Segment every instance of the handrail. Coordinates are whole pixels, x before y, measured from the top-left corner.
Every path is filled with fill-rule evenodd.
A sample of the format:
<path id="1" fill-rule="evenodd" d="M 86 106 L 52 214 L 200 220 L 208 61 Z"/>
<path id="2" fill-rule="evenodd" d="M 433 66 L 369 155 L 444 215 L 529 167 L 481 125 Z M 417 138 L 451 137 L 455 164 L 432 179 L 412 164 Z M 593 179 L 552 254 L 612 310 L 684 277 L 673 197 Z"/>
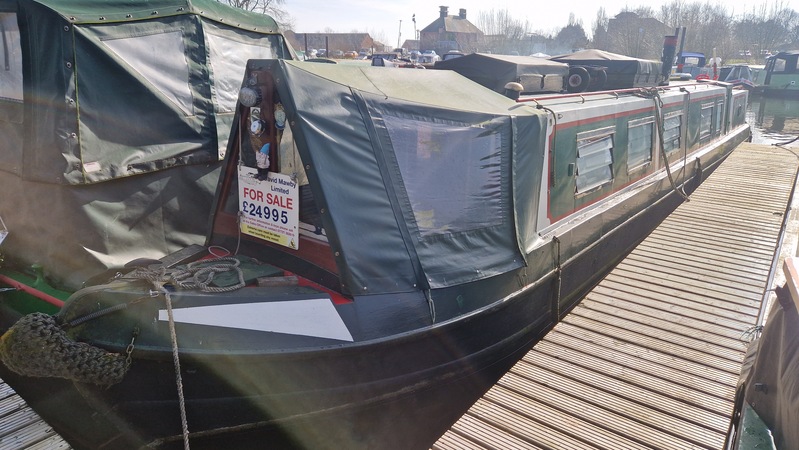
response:
<path id="1" fill-rule="evenodd" d="M 16 289 L 24 292 L 42 300 L 59 308 L 64 307 L 64 301 L 57 298 L 44 292 L 29 286 L 5 275 L 0 274 L 0 282 L 8 285 Z"/>

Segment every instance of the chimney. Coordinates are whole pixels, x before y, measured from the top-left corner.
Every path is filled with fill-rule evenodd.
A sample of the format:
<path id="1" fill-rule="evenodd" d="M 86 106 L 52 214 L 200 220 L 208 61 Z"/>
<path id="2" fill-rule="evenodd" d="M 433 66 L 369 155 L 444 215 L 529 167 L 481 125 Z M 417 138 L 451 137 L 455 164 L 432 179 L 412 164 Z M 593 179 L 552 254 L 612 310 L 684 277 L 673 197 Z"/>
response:
<path id="1" fill-rule="evenodd" d="M 466 9 L 462 8 L 459 11 L 459 19 L 465 20 L 466 18 Z"/>
<path id="2" fill-rule="evenodd" d="M 446 18 L 448 14 L 448 6 L 440 6 L 440 18 Z"/>

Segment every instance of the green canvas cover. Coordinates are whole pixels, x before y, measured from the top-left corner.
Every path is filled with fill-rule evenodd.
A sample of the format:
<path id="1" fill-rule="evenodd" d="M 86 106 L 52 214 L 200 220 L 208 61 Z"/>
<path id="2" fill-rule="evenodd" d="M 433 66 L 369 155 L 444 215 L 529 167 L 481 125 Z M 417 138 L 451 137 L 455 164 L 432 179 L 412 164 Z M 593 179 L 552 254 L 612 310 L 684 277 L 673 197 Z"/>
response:
<path id="1" fill-rule="evenodd" d="M 103 1 L 99 0 L 0 0 L 0 30 L 2 41 L 0 72 L 0 212 L 11 232 L 0 250 L 7 257 L 27 263 L 42 263 L 49 274 L 70 288 L 102 269 L 123 265 L 131 255 L 157 257 L 187 244 L 202 242 L 207 231 L 210 207 L 221 160 L 225 150 L 246 61 L 252 58 L 290 58 L 294 57 L 271 17 L 235 9 L 212 0 Z"/>
<path id="2" fill-rule="evenodd" d="M 517 103 L 452 71 L 424 71 L 283 61 L 258 62 L 270 66 L 279 82 L 278 93 L 287 110 L 303 165 L 312 169 L 307 172 L 318 208 L 325 208 L 325 228 L 332 247 L 343 249 L 339 271 L 351 292 L 379 293 L 417 290 L 418 286 L 445 287 L 501 274 L 524 264 L 526 251 L 538 239 L 535 228 L 545 147 L 546 115 L 531 106 Z"/>

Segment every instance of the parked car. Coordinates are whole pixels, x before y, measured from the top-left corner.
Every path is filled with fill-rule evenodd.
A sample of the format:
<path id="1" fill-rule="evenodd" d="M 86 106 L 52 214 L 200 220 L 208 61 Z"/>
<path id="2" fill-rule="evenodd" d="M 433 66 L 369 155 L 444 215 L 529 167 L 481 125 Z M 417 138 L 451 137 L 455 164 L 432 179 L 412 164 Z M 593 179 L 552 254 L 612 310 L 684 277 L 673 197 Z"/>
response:
<path id="1" fill-rule="evenodd" d="M 423 51 L 418 61 L 425 64 L 432 64 L 439 60 L 440 58 L 434 50 L 427 50 Z"/>
<path id="2" fill-rule="evenodd" d="M 343 54 L 343 57 L 349 59 L 354 59 L 358 57 L 358 53 L 357 52 L 353 50 L 354 51 L 348 51 Z"/>
<path id="3" fill-rule="evenodd" d="M 452 59 L 453 59 L 464 56 L 466 55 L 463 52 L 451 50 L 442 56 L 442 60 L 445 61 Z"/>

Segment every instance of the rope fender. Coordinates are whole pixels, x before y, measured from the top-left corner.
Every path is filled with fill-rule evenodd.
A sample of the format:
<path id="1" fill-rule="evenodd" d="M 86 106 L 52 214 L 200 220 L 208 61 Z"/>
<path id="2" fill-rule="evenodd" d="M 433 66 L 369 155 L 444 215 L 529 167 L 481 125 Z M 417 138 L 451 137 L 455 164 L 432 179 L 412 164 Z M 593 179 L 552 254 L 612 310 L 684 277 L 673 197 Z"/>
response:
<path id="1" fill-rule="evenodd" d="M 0 339 L 0 357 L 5 365 L 17 374 L 36 377 L 55 377 L 107 387 L 120 382 L 126 373 L 129 365 L 125 353 L 112 353 L 86 343 L 73 341 L 58 324 L 55 317 L 37 312 L 21 317 Z"/>

